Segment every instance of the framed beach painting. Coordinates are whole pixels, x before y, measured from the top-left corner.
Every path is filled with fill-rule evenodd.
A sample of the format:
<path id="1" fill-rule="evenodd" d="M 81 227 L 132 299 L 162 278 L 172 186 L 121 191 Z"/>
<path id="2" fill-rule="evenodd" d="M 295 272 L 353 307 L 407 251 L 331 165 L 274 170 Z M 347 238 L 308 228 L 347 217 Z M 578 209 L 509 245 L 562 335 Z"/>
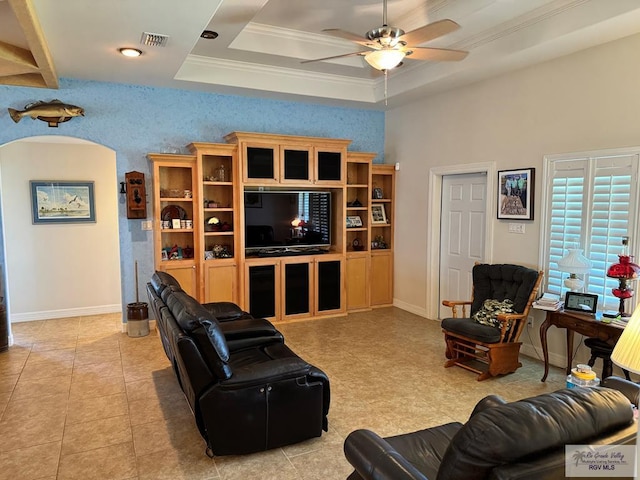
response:
<path id="1" fill-rule="evenodd" d="M 498 172 L 498 202 L 497 219 L 509 219 L 534 220 L 534 200 L 535 168 L 528 168 L 517 170 L 504 170 Z"/>
<path id="2" fill-rule="evenodd" d="M 30 181 L 33 223 L 40 224 L 75 223 L 95 222 L 95 211 L 94 182 L 88 181 Z"/>

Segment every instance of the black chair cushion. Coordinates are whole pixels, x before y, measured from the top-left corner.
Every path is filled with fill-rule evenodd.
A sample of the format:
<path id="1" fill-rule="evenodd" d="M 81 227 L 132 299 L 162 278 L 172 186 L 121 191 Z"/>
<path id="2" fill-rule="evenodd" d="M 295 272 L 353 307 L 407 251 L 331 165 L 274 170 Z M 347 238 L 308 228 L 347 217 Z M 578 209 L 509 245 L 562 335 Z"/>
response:
<path id="1" fill-rule="evenodd" d="M 513 463 L 544 451 L 561 448 L 568 444 L 583 444 L 603 433 L 618 428 L 622 428 L 633 423 L 633 413 L 629 402 L 619 391 L 596 387 L 565 389 L 493 408 L 488 408 L 472 416 L 462 429 L 454 436 L 441 462 L 436 480 L 478 480 L 487 478 L 493 468 L 500 465 Z"/>
<path id="2" fill-rule="evenodd" d="M 178 281 L 171 275 L 165 272 L 161 271 L 155 271 L 151 278 L 150 282 L 155 290 L 159 297 L 167 286 L 173 286 L 177 289 L 181 290 L 181 287 Z"/>
<path id="3" fill-rule="evenodd" d="M 481 342 L 488 343 L 497 343 L 500 339 L 500 332 L 497 328 L 477 323 L 472 318 L 447 318 L 442 321 L 441 326 L 444 330 L 464 336 L 469 337 Z"/>
<path id="4" fill-rule="evenodd" d="M 428 478 L 436 478 L 443 458 L 452 439 L 455 435 L 462 427 L 461 423 L 455 422 L 411 433 L 385 438 L 386 441 L 400 454 Z"/>
<path id="5" fill-rule="evenodd" d="M 489 408 L 499 407 L 500 406 L 508 404 L 503 398 L 497 395 L 492 394 L 485 397 L 477 403 L 472 412 L 470 416 L 471 417 Z"/>
<path id="6" fill-rule="evenodd" d="M 249 319 L 253 318 L 251 315 L 239 308 L 235 303 L 229 302 L 212 302 L 203 304 L 203 307 L 216 317 L 216 319 L 220 322 L 234 321 L 240 319 Z"/>
<path id="7" fill-rule="evenodd" d="M 207 350 L 215 349 L 215 353 L 221 362 L 227 362 L 229 359 L 229 350 L 223 333 L 221 330 L 217 321 L 203 306 L 190 296 L 182 291 L 174 291 L 167 297 L 166 302 L 167 306 L 171 312 L 180 328 L 188 335 L 192 336 L 205 355 L 211 359 L 215 356 L 209 356 Z"/>
<path id="8" fill-rule="evenodd" d="M 530 295 L 538 278 L 538 271 L 521 266 L 508 264 L 478 264 L 473 267 L 473 284 L 474 288 L 473 301 L 471 308 L 471 316 L 481 308 L 485 300 L 490 299 L 501 301 L 508 299 L 512 300 L 514 304 L 513 308 L 515 312 L 522 313 L 526 307 Z"/>
<path id="9" fill-rule="evenodd" d="M 232 370 L 229 364 L 229 353 L 228 346 L 223 335 L 220 330 L 216 320 L 200 317 L 198 326 L 189 334 L 198 347 L 199 350 L 206 361 L 207 365 L 218 379 L 223 380 L 231 378 L 232 374 Z"/>

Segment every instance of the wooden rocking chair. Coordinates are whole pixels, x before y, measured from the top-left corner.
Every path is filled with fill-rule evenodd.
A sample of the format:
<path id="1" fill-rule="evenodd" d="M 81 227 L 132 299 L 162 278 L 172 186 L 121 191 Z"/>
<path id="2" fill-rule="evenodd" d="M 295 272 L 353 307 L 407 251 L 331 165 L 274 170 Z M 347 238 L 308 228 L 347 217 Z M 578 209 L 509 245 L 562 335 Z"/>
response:
<path id="1" fill-rule="evenodd" d="M 452 308 L 452 318 L 445 318 L 441 323 L 446 343 L 446 368 L 456 365 L 479 374 L 477 380 L 481 381 L 493 376 L 515 372 L 522 365 L 519 361 L 520 336 L 527 321 L 527 317 L 542 280 L 543 273 L 521 266 L 505 264 L 498 265 L 476 264 L 473 269 L 473 299 L 469 301 L 442 301 L 444 305 Z M 499 328 L 478 323 L 471 318 L 481 308 L 487 299 L 502 301 L 508 299 L 513 302 L 513 310 L 520 313 L 498 314 Z M 458 306 L 462 306 L 462 317 L 458 317 Z M 471 307 L 467 318 L 467 306 Z"/>

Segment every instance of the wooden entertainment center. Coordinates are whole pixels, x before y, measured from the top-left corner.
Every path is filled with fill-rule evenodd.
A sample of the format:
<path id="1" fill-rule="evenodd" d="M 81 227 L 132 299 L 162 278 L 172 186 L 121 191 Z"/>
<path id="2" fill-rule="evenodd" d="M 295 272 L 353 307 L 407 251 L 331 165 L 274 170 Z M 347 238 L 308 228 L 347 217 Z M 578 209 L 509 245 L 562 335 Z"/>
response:
<path id="1" fill-rule="evenodd" d="M 256 316 L 277 320 L 343 315 L 348 311 L 356 311 L 391 305 L 393 300 L 393 236 L 395 171 L 392 165 L 372 164 L 375 154 L 346 151 L 351 140 L 241 132 L 232 132 L 224 138 L 228 143 L 193 143 L 188 145 L 189 155 L 157 153 L 148 154 L 153 173 L 153 224 L 155 269 L 169 272 L 178 279 L 185 290 L 201 302 L 232 301 Z M 330 192 L 331 241 L 323 251 L 285 248 L 265 255 L 245 250 L 245 194 L 292 190 L 313 192 L 317 191 Z M 290 231 L 295 235 L 295 224 Z"/>

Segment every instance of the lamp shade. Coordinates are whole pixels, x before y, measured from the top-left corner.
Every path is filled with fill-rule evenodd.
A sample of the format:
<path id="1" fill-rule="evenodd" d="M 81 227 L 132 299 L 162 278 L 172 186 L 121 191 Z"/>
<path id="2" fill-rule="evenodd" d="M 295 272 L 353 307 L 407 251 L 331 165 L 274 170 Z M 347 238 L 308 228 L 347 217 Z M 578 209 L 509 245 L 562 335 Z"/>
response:
<path id="1" fill-rule="evenodd" d="M 404 59 L 405 53 L 402 51 L 394 49 L 384 49 L 380 50 L 377 50 L 367 53 L 364 57 L 367 62 L 374 68 L 381 71 L 393 69 Z"/>
<path id="2" fill-rule="evenodd" d="M 585 274 L 589 272 L 592 266 L 591 261 L 582 254 L 583 250 L 581 249 L 569 249 L 567 254 L 557 262 L 559 271 L 575 274 Z"/>
<path id="3" fill-rule="evenodd" d="M 624 279 L 632 279 L 637 278 L 640 271 L 640 266 L 630 261 L 630 257 L 627 255 L 619 255 L 619 263 L 614 264 L 609 267 L 607 271 L 607 276 L 611 278 Z"/>
<path id="4" fill-rule="evenodd" d="M 621 368 L 640 375 L 640 305 L 638 305 L 629 320 L 611 355 L 611 360 Z"/>

